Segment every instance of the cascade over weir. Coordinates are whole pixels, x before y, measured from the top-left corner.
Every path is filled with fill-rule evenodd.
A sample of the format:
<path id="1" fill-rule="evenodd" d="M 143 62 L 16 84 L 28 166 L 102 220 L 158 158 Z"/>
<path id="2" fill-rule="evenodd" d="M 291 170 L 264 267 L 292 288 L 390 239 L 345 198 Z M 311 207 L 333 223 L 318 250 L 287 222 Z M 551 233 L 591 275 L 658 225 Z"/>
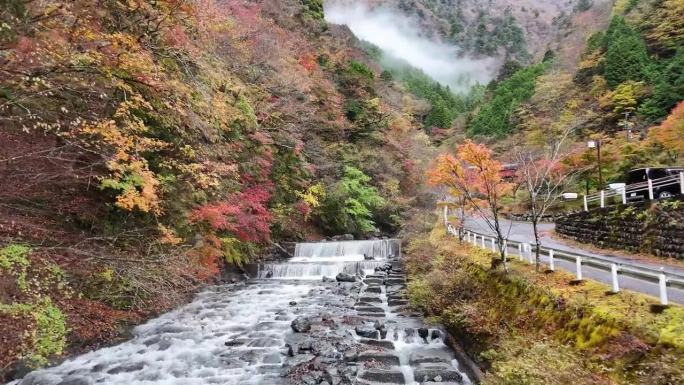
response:
<path id="1" fill-rule="evenodd" d="M 407 309 L 405 278 L 400 264 L 401 248 L 399 239 L 380 240 L 302 243 L 296 245 L 294 258 L 282 263 L 261 264 L 255 279 L 240 283 L 213 286 L 198 294 L 192 302 L 135 328 L 132 339 L 115 346 L 99 349 L 70 359 L 54 367 L 35 371 L 11 383 L 23 385 L 202 385 L 206 384 L 247 385 L 329 385 L 354 384 L 467 385 L 471 382 L 444 341 L 446 335 L 441 329 L 426 327 L 421 320 Z M 337 282 L 337 275 L 349 282 Z"/>

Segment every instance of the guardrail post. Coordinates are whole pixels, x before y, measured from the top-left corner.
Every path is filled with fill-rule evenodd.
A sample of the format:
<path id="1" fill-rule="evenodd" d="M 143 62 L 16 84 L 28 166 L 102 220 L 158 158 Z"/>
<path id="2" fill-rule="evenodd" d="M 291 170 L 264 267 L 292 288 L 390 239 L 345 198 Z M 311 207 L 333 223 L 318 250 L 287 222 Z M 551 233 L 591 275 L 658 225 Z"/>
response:
<path id="1" fill-rule="evenodd" d="M 667 278 L 664 272 L 662 272 L 659 276 L 659 283 L 660 301 L 661 305 L 668 305 L 667 284 Z"/>
<path id="2" fill-rule="evenodd" d="M 520 261 L 524 261 L 523 247 L 522 243 L 519 243 L 518 246 L 518 253 Z"/>
<path id="3" fill-rule="evenodd" d="M 549 249 L 549 270 L 551 271 L 555 271 L 554 251 L 553 249 Z"/>
<path id="4" fill-rule="evenodd" d="M 600 192 L 600 207 L 603 208 L 605 207 L 605 192 L 606 191 L 602 190 Z"/>
<path id="5" fill-rule="evenodd" d="M 533 256 L 531 245 L 528 243 L 527 242 L 526 247 L 528 251 L 528 256 L 530 264 L 534 264 L 536 263 L 535 258 L 534 254 Z"/>
<path id="6" fill-rule="evenodd" d="M 466 240 L 469 244 L 470 243 L 470 239 L 471 235 L 470 231 L 467 231 L 466 236 Z"/>
<path id="7" fill-rule="evenodd" d="M 583 196 L 584 206 L 584 211 L 588 211 L 588 207 L 587 196 L 585 195 Z"/>
<path id="8" fill-rule="evenodd" d="M 651 179 L 648 179 L 648 186 L 649 200 L 653 200 L 654 199 L 653 182 Z"/>
<path id="9" fill-rule="evenodd" d="M 612 293 L 617 293 L 620 291 L 618 277 L 618 265 L 614 263 L 611 266 L 612 287 Z"/>
<path id="10" fill-rule="evenodd" d="M 473 246 L 476 246 L 477 244 L 477 239 L 478 235 L 474 233 L 473 232 L 473 237 L 472 242 Z"/>
<path id="11" fill-rule="evenodd" d="M 481 248 L 484 249 L 486 248 L 485 241 L 485 237 L 486 236 L 482 235 L 481 240 Z"/>
<path id="12" fill-rule="evenodd" d="M 577 258 L 576 256 L 576 275 L 577 281 L 581 281 L 583 280 L 582 269 L 582 258 L 578 256 Z"/>
<path id="13" fill-rule="evenodd" d="M 492 252 L 496 253 L 496 247 L 494 238 L 492 236 L 491 241 L 491 246 Z"/>
<path id="14" fill-rule="evenodd" d="M 505 257 L 508 257 L 508 252 L 507 241 L 508 240 L 504 239 L 503 244 L 503 253 Z"/>
<path id="15" fill-rule="evenodd" d="M 680 178 L 680 194 L 684 194 L 684 172 L 680 172 L 679 174 Z"/>
<path id="16" fill-rule="evenodd" d="M 622 204 L 626 204 L 627 203 L 626 188 L 627 187 L 623 187 L 621 191 L 622 200 Z"/>

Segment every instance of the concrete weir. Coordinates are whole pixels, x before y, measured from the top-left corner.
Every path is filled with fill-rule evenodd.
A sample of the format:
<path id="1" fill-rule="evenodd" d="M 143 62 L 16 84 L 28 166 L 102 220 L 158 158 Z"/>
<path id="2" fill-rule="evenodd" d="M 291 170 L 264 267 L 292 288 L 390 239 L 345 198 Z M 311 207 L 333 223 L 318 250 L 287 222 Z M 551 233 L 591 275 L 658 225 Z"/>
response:
<path id="1" fill-rule="evenodd" d="M 470 378 L 446 343 L 446 335 L 442 329 L 424 324 L 420 317 L 407 310 L 406 283 L 400 260 L 400 243 L 396 240 L 336 242 L 298 245 L 294 259 L 278 264 L 261 265 L 256 278 L 241 283 L 214 286 L 198 294 L 192 302 L 134 329 L 132 339 L 116 346 L 96 350 L 68 360 L 57 366 L 33 372 L 10 384 L 31 385 L 151 384 L 166 385 L 184 384 L 269 385 L 386 385 L 471 384 Z"/>

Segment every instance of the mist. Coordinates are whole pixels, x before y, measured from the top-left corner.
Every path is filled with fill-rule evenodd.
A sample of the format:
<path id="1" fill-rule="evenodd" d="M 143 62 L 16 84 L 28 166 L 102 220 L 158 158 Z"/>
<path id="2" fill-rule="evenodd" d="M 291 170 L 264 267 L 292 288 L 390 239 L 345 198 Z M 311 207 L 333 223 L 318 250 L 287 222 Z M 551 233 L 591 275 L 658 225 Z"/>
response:
<path id="1" fill-rule="evenodd" d="M 439 83 L 450 87 L 453 92 L 466 93 L 476 84 L 486 84 L 491 80 L 497 69 L 497 60 L 493 58 L 477 59 L 465 57 L 458 47 L 421 36 L 420 29 L 415 21 L 398 11 L 380 7 L 371 9 L 366 4 L 329 1 L 325 5 L 325 18 L 329 23 L 346 25 L 360 39 L 372 43 L 383 51 L 383 64 L 391 67 L 393 63 L 404 61 L 419 69 Z"/>

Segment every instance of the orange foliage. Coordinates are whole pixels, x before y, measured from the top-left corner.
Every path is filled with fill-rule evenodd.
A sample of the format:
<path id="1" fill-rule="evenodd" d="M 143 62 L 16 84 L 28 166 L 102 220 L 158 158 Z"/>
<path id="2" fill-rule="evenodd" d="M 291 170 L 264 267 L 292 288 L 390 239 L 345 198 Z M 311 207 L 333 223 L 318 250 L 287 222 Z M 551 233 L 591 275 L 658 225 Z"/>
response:
<path id="1" fill-rule="evenodd" d="M 684 159 L 684 100 L 674 108 L 668 118 L 659 125 L 650 129 L 648 137 L 648 141 L 652 144 L 658 146 L 668 153 L 673 161 Z"/>

